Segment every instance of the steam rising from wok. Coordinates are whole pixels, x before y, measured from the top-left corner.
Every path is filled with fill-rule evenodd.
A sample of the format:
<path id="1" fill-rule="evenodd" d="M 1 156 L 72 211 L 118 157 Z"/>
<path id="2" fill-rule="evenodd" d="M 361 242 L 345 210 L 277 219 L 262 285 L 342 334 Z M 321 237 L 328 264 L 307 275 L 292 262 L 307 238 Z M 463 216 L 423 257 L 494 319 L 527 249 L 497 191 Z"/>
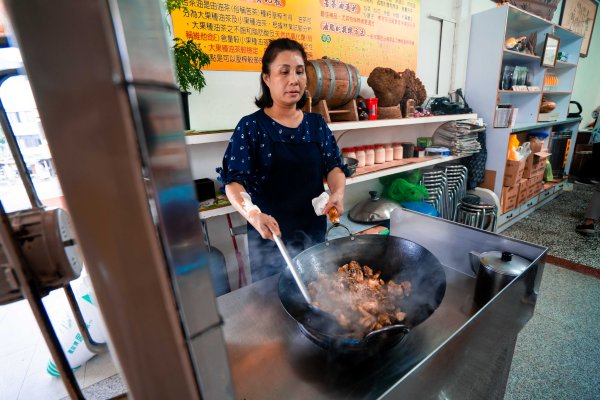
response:
<path id="1" fill-rule="evenodd" d="M 410 281 L 412 288 L 411 296 L 398 301 L 402 311 L 406 313 L 406 319 L 402 323 L 411 329 L 426 320 L 439 306 L 444 296 L 446 288 L 446 275 L 440 262 L 433 254 L 423 247 L 411 241 L 393 236 L 361 235 L 352 240 L 344 237 L 314 246 L 297 255 L 294 259 L 305 283 L 309 284 L 318 278 L 319 273 L 334 274 L 340 266 L 354 259 L 362 265 L 375 266 L 377 270 L 381 270 L 381 278 L 386 281 L 392 280 L 397 283 L 404 281 Z M 376 330 L 363 338 L 349 337 L 336 321 L 327 323 L 308 307 L 289 272 L 285 270 L 281 276 L 278 288 L 279 297 L 285 310 L 299 325 L 301 332 L 311 340 L 320 346 L 338 352 L 357 352 L 374 351 L 397 344 L 406 333 L 400 330 L 372 335 L 383 330 Z"/>
<path id="2" fill-rule="evenodd" d="M 319 273 L 317 279 L 309 284 L 309 289 L 315 306 L 335 316 L 340 326 L 348 330 L 352 336 L 361 337 L 372 331 L 394 324 L 402 322 L 406 316 L 398 304 L 399 300 L 409 296 L 412 288 L 410 282 L 406 281 L 398 283 L 391 280 L 387 282 L 380 278 L 381 271 L 375 272 L 367 265 L 361 266 L 357 261 L 350 261 L 350 263 L 343 265 L 333 274 Z"/>

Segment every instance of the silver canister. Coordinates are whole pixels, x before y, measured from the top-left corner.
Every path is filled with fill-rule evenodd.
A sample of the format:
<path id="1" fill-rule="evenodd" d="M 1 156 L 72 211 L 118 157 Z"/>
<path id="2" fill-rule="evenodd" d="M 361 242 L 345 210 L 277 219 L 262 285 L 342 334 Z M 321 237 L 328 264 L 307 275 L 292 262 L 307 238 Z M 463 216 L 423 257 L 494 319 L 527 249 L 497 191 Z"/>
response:
<path id="1" fill-rule="evenodd" d="M 483 306 L 513 280 L 526 270 L 531 262 L 524 258 L 506 251 L 490 251 L 479 254 L 480 253 L 470 252 L 471 266 L 476 275 L 476 284 L 474 296 L 474 300 L 478 305 Z"/>

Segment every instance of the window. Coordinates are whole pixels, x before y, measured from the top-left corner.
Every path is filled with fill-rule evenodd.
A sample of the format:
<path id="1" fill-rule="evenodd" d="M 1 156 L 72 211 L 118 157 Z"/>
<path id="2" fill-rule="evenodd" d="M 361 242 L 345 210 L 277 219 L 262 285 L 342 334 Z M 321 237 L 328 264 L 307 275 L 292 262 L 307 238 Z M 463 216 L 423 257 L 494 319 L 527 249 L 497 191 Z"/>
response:
<path id="1" fill-rule="evenodd" d="M 55 173 L 50 152 L 42 129 L 38 112 L 29 85 L 28 79 L 24 76 L 17 76 L 7 79 L 0 87 L 0 97 L 5 108 L 9 122 L 39 198 L 45 204 L 51 206 L 63 206 L 61 188 Z M 0 200 L 7 212 L 27 209 L 31 207 L 26 191 L 19 176 L 17 168 L 3 132 L 0 132 Z"/>

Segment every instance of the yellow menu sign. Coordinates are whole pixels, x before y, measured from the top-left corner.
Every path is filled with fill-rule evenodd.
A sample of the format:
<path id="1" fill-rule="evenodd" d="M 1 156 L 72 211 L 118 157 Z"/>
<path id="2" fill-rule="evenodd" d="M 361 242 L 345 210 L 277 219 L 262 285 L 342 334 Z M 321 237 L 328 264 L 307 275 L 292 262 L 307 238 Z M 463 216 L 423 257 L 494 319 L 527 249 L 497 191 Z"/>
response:
<path id="1" fill-rule="evenodd" d="M 262 54 L 271 39 L 286 37 L 299 41 L 305 47 L 309 59 L 316 59 L 325 56 L 355 65 L 365 77 L 377 66 L 386 67 L 401 71 L 407 68 L 416 69 L 418 44 L 420 0 L 196 0 L 188 0 L 183 2 L 186 9 L 175 11 L 172 15 L 175 36 L 185 40 L 192 39 L 200 44 L 212 61 L 207 69 L 218 70 L 260 71 Z"/>

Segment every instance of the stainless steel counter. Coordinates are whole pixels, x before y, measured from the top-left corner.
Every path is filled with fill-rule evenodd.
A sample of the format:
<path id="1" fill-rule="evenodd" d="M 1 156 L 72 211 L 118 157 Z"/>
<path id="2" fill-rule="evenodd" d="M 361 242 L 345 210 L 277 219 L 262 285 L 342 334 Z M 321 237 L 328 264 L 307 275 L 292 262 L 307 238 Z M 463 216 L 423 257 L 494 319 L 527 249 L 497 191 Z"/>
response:
<path id="1" fill-rule="evenodd" d="M 284 312 L 277 294 L 278 275 L 253 284 L 219 298 L 218 304 L 225 321 L 224 330 L 236 394 L 239 399 L 278 399 L 381 398 L 490 399 L 503 397 L 517 334 L 533 314 L 538 284 L 541 277 L 546 249 L 411 212 L 399 211 L 392 217 L 391 234 L 415 241 L 432 251 L 444 265 L 447 281 L 446 293 L 440 306 L 430 318 L 412 330 L 403 342 L 385 353 L 364 359 L 337 356 L 320 349 L 301 334 L 295 321 Z M 534 261 L 527 270 L 482 308 L 473 304 L 475 280 L 468 263 L 468 250 L 483 251 L 492 249 L 512 251 Z"/>

